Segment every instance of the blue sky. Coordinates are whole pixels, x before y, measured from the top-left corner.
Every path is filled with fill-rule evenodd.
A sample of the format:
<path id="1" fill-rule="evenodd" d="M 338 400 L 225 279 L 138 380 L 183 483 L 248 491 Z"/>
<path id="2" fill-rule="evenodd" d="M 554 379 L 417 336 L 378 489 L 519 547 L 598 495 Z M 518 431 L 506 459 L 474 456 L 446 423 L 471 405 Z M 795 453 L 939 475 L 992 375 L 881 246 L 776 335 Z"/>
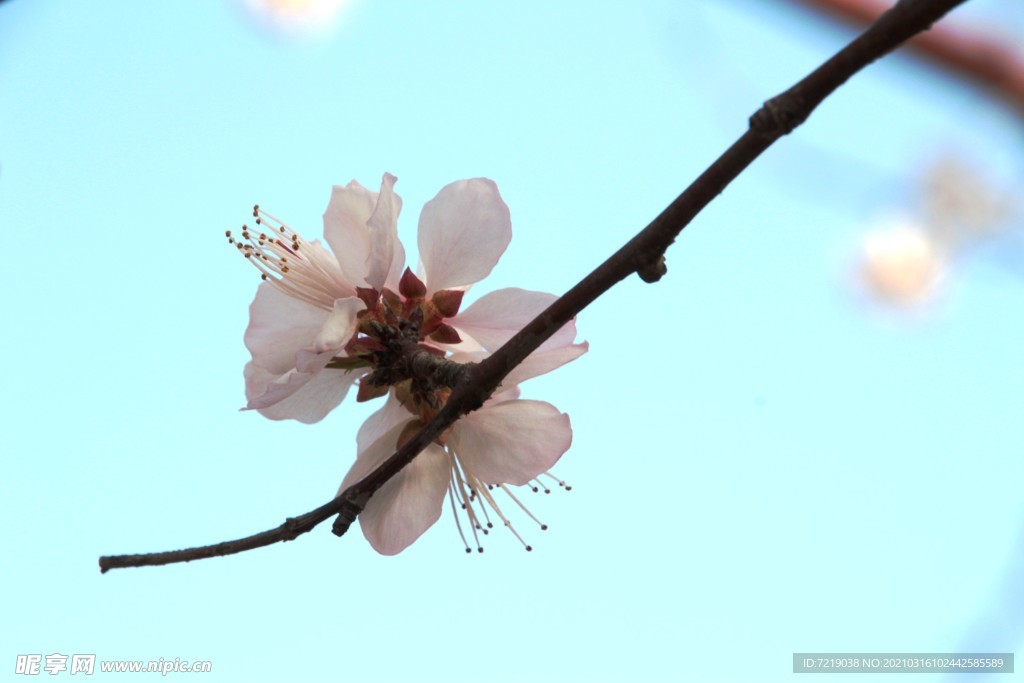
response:
<path id="1" fill-rule="evenodd" d="M 135 3 L 9 0 L 0 5 L 0 223 L 8 236 L 0 343 L 6 358 L 2 540 L 7 550 L 0 666 L 11 672 L 17 654 L 94 653 L 98 659 L 210 659 L 208 680 L 571 681 L 786 680 L 796 651 L 1014 651 L 1024 642 L 1022 448 L 1024 306 L 1021 252 L 1000 241 L 962 260 L 938 303 L 913 317 L 866 305 L 849 278 L 853 257 L 874 215 L 914 206 L 920 169 L 945 154 L 960 155 L 1008 192 L 1021 183 L 1021 120 L 934 71 L 898 56 L 875 65 L 825 103 L 805 127 L 770 150 L 691 225 L 668 253 L 669 274 L 655 286 L 630 278 L 584 312 L 577 324 L 592 350 L 578 362 L 524 386 L 524 396 L 549 401 L 572 416 L 575 443 L 555 470 L 574 490 L 526 498 L 549 531 L 527 531 L 530 555 L 511 536 L 491 535 L 483 555 L 466 556 L 449 515 L 399 557 L 376 556 L 357 530 L 338 540 L 324 527 L 292 543 L 201 563 L 98 574 L 97 556 L 213 543 L 266 529 L 329 500 L 353 458 L 356 429 L 375 406 L 348 401 L 317 426 L 273 422 L 243 411 L 243 333 L 258 277 L 223 240 L 258 203 L 313 238 L 333 185 L 356 179 L 370 187 L 391 171 L 405 205 L 398 229 L 413 259 L 418 209 L 447 182 L 476 175 L 494 178 L 511 210 L 515 238 L 497 268 L 468 297 L 509 286 L 562 293 L 648 222 L 741 132 L 758 104 L 799 79 L 853 35 L 782 2 L 358 3 L 329 38 L 306 43 L 275 36 L 228 2 Z M 1020 36 L 1024 10 L 1012 0 L 974 0 L 960 15 Z"/>

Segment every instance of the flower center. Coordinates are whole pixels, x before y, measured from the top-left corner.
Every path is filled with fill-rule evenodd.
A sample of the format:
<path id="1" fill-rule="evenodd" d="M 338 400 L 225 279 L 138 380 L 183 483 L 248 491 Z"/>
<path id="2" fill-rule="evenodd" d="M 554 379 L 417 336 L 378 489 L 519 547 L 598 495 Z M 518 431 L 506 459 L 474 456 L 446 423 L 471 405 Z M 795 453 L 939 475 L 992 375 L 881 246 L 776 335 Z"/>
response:
<path id="1" fill-rule="evenodd" d="M 288 295 L 322 309 L 331 311 L 336 299 L 355 295 L 346 281 L 337 262 L 318 242 L 309 242 L 289 226 L 256 206 L 252 209 L 256 225 L 267 228 L 267 232 L 258 232 L 243 224 L 240 238 L 236 238 L 229 229 L 225 234 L 229 243 L 235 245 L 241 254 L 261 272 L 261 278 Z"/>
<path id="2" fill-rule="evenodd" d="M 349 359 L 359 359 L 361 363 L 374 369 L 360 381 L 357 401 L 363 401 L 383 395 L 394 385 L 397 399 L 413 414 L 428 422 L 447 400 L 463 366 L 445 361 L 446 352 L 439 345 L 460 343 L 461 339 L 457 331 L 444 321 L 457 313 L 463 292 L 441 291 L 427 298 L 425 285 L 407 268 L 399 285 L 400 294 L 384 286 L 381 291 L 371 288 L 356 287 L 355 293 L 366 305 L 358 314 L 358 331 L 344 348 Z M 353 361 L 337 359 L 327 366 L 343 368 Z"/>

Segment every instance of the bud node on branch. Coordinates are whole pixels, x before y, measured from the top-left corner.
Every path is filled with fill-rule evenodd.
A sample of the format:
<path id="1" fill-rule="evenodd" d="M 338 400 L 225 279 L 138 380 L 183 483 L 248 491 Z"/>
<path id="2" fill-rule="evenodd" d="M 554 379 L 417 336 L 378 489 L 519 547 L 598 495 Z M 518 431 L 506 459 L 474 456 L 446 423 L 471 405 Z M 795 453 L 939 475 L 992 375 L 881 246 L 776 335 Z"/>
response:
<path id="1" fill-rule="evenodd" d="M 638 276 L 646 283 L 654 283 L 660 280 L 667 272 L 667 266 L 664 254 L 660 254 L 656 260 L 649 262 L 637 269 Z"/>
<path id="2" fill-rule="evenodd" d="M 809 113 L 804 99 L 791 90 L 766 101 L 762 107 L 750 117 L 749 122 L 750 129 L 768 139 L 773 140 L 788 134 L 803 123 Z"/>
<path id="3" fill-rule="evenodd" d="M 370 497 L 370 493 L 359 491 L 353 491 L 350 489 L 339 496 L 340 508 L 338 511 L 337 516 L 332 526 L 332 533 L 339 537 L 343 536 L 348 530 L 365 507 Z"/>

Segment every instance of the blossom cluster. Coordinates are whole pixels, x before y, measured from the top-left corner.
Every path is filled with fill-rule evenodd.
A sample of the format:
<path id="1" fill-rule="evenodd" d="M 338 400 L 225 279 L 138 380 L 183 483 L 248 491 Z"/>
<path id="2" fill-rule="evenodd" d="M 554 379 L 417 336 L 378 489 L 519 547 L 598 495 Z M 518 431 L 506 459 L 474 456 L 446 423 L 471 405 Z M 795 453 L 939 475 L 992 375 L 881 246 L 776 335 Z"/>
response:
<path id="1" fill-rule="evenodd" d="M 461 364 L 486 358 L 556 299 L 550 294 L 514 288 L 498 289 L 462 309 L 464 292 L 489 274 L 511 241 L 510 213 L 493 181 L 477 178 L 450 183 L 425 205 L 419 218 L 418 241 L 420 265 L 416 274 L 405 266 L 405 251 L 396 231 L 402 200 L 394 191 L 396 177 L 385 173 L 378 193 L 355 182 L 334 187 L 324 218 L 324 241 L 309 241 L 258 206 L 254 207 L 255 229 L 244 225 L 240 237 L 228 232 L 228 239 L 262 274 L 244 339 L 253 359 L 244 367 L 247 407 L 275 420 L 319 421 L 340 404 L 354 385 L 358 400 L 386 397 L 384 405 L 366 420 L 357 435 L 357 458 L 341 484 L 338 494 L 373 471 L 443 406 L 452 389 L 410 374 L 407 361 L 411 354 L 426 352 Z M 497 523 L 506 527 L 529 549 L 498 503 L 498 490 L 544 529 L 509 488 L 515 485 L 550 491 L 544 480 L 565 484 L 548 473 L 573 440 L 569 417 L 547 402 L 521 399 L 518 384 L 580 357 L 588 343 L 575 343 L 575 322 L 569 322 L 508 375 L 496 392 L 480 409 L 461 418 L 372 496 L 359 518 L 363 534 L 380 554 L 401 552 L 438 520 L 447 497 L 468 553 L 470 536 L 481 552 L 480 537 Z"/>
<path id="2" fill-rule="evenodd" d="M 982 244 L 1002 239 L 1009 248 L 1019 236 L 1010 233 L 1017 202 L 1012 194 L 996 186 L 967 164 L 953 157 L 936 162 L 925 171 L 919 205 L 913 210 L 903 210 L 877 218 L 863 241 L 858 275 L 869 292 L 882 301 L 908 307 L 921 306 L 937 296 L 961 259 Z"/>

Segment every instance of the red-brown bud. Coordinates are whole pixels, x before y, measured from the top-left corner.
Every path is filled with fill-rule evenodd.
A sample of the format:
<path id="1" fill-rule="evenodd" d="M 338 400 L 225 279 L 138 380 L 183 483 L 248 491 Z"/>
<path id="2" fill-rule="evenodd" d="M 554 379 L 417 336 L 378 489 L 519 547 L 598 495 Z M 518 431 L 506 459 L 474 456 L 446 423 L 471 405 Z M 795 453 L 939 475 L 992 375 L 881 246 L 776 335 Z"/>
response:
<path id="1" fill-rule="evenodd" d="M 361 299 L 366 305 L 367 309 L 372 310 L 376 309 L 379 297 L 379 293 L 377 290 L 370 288 L 356 287 L 356 296 Z"/>
<path id="2" fill-rule="evenodd" d="M 360 382 L 357 395 L 356 402 L 364 402 L 384 395 L 388 393 L 388 386 L 384 385 L 377 385 L 366 381 Z"/>
<path id="3" fill-rule="evenodd" d="M 460 336 L 455 328 L 445 323 L 441 323 L 434 332 L 430 335 L 430 339 L 439 343 L 454 344 L 458 343 L 462 341 Z"/>
<path id="4" fill-rule="evenodd" d="M 462 290 L 442 290 L 434 294 L 432 298 L 432 302 L 440 314 L 447 318 L 454 317 L 458 312 L 465 292 Z"/>
<path id="5" fill-rule="evenodd" d="M 397 314 L 398 312 L 402 311 L 402 301 L 398 294 L 387 288 L 383 288 L 381 295 L 384 302 L 390 311 Z"/>
<path id="6" fill-rule="evenodd" d="M 406 299 L 421 298 L 425 296 L 427 290 L 425 285 L 407 266 L 400 280 L 399 287 L 399 291 Z"/>
<path id="7" fill-rule="evenodd" d="M 389 349 L 376 339 L 368 336 L 362 336 L 354 339 L 346 346 L 346 350 L 350 355 L 370 351 L 385 351 Z"/>

